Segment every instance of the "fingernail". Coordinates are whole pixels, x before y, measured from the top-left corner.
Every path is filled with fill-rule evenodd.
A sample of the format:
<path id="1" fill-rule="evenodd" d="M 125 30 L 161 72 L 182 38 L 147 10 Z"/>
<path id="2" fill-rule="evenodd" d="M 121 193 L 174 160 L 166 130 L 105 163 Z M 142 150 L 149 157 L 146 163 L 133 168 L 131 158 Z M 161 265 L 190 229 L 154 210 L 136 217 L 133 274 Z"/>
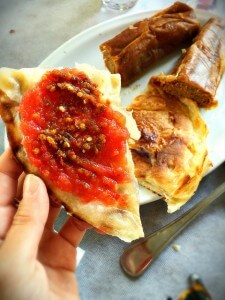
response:
<path id="1" fill-rule="evenodd" d="M 24 193 L 27 194 L 32 195 L 36 193 L 39 187 L 39 182 L 40 184 L 39 178 L 34 175 L 30 174 L 26 176 L 24 183 Z"/>

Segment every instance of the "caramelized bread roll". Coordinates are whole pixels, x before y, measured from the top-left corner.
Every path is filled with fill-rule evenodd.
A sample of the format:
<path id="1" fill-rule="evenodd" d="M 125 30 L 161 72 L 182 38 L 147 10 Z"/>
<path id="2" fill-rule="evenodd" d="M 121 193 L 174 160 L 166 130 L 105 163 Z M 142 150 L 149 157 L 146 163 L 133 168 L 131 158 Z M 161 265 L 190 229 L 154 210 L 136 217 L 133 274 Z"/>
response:
<path id="1" fill-rule="evenodd" d="M 196 190 L 203 176 L 210 165 L 207 149 L 206 140 L 208 131 L 205 123 L 201 117 L 198 107 L 194 101 L 186 98 L 179 99 L 173 96 L 161 94 L 153 90 L 149 90 L 144 94 L 138 96 L 128 108 L 133 111 L 133 116 L 141 133 L 141 138 L 137 141 L 129 145 L 132 150 L 133 159 L 135 166 L 135 175 L 141 185 L 162 196 L 168 204 L 168 212 L 174 212 L 189 200 Z"/>
<path id="2" fill-rule="evenodd" d="M 218 86 L 225 68 L 225 25 L 221 18 L 211 18 L 205 25 L 189 49 L 184 53 L 183 57 L 171 75 L 160 75 L 152 76 L 149 83 L 162 89 L 168 93 L 180 97 L 186 97 L 195 100 L 200 107 L 210 108 L 216 104 L 214 97 Z"/>
<path id="3" fill-rule="evenodd" d="M 194 37 L 198 34 L 200 27 L 199 23 L 196 18 L 192 8 L 183 3 L 177 2 L 175 4 L 151 17 L 138 22 L 132 25 L 113 38 L 100 45 L 100 49 L 102 52 L 106 67 L 110 70 L 111 73 L 119 73 L 121 76 L 122 86 L 126 86 L 136 79 L 137 75 L 140 75 L 144 69 L 171 52 L 187 42 L 191 42 Z"/>

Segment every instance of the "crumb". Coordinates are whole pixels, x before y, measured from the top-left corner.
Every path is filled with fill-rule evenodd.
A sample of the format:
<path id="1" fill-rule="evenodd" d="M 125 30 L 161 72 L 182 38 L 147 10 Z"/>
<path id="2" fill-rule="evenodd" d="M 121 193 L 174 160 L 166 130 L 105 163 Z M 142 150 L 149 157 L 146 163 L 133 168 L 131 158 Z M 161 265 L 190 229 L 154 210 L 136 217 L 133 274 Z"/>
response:
<path id="1" fill-rule="evenodd" d="M 133 92 L 134 91 L 140 87 L 140 84 L 135 84 L 132 88 Z"/>
<path id="2" fill-rule="evenodd" d="M 138 28 L 132 25 L 131 26 L 130 24 L 129 29 L 134 30 L 132 29 L 136 29 Z"/>
<path id="3" fill-rule="evenodd" d="M 132 91 L 130 87 L 125 87 L 127 88 L 123 88 L 123 95 L 130 95 L 128 94 L 132 92 Z"/>
<path id="4" fill-rule="evenodd" d="M 181 248 L 181 246 L 177 244 L 173 244 L 172 247 L 176 252 L 179 252 Z"/>
<path id="5" fill-rule="evenodd" d="M 12 29 L 8 32 L 11 34 L 15 33 L 15 31 L 16 30 Z"/>

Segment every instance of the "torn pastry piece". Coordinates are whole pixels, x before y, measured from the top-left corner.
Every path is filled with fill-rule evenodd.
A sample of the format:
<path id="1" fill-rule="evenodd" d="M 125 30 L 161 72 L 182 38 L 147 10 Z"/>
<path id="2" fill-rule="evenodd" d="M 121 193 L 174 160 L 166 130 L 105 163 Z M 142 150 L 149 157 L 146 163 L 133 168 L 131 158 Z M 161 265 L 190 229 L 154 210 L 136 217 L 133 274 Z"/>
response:
<path id="1" fill-rule="evenodd" d="M 134 102 L 127 108 L 133 112 L 133 116 L 141 133 L 141 138 L 137 141 L 130 144 L 132 151 L 133 160 L 135 165 L 135 174 L 140 184 L 163 197 L 167 203 L 168 207 L 168 212 L 173 212 L 177 210 L 190 199 L 196 190 L 200 181 L 210 165 L 207 149 L 206 140 L 208 130 L 206 125 L 200 115 L 199 110 L 195 102 L 186 98 L 181 98 L 180 100 L 173 96 L 161 94 L 157 91 L 150 88 L 147 92 L 135 98 Z"/>
<path id="2" fill-rule="evenodd" d="M 195 100 L 200 107 L 209 108 L 216 105 L 216 101 L 214 98 L 218 86 L 225 69 L 225 23 L 219 18 L 211 18 L 202 28 L 202 30 L 196 38 L 194 43 L 185 51 L 181 60 L 176 67 L 172 74 L 168 75 L 160 75 L 152 76 L 150 83 L 156 87 L 163 89 L 163 91 L 178 97 L 186 97 Z"/>
<path id="3" fill-rule="evenodd" d="M 41 177 L 47 185 L 51 197 L 63 205 L 70 214 L 77 216 L 105 233 L 116 236 L 126 241 L 130 241 L 143 236 L 143 232 L 139 214 L 138 187 L 137 181 L 134 175 L 134 166 L 127 142 L 130 136 L 137 138 L 139 132 L 133 119 L 122 111 L 120 104 L 120 80 L 119 75 L 112 75 L 107 71 L 100 71 L 87 65 L 81 65 L 74 69 L 60 69 L 46 70 L 38 68 L 17 70 L 4 68 L 0 69 L 0 112 L 6 126 L 9 142 L 14 154 L 23 166 L 26 172 L 35 174 Z M 126 124 L 132 124 L 132 132 L 129 134 Z"/>
<path id="4" fill-rule="evenodd" d="M 121 76 L 122 86 L 127 86 L 136 79 L 143 71 L 161 58 L 184 45 L 184 43 L 189 43 L 199 33 L 200 25 L 195 16 L 193 9 L 184 3 L 176 2 L 171 6 L 161 11 L 150 18 L 138 22 L 130 26 L 116 36 L 100 45 L 100 49 L 102 52 L 106 67 L 110 70 L 111 73 L 119 73 Z"/>

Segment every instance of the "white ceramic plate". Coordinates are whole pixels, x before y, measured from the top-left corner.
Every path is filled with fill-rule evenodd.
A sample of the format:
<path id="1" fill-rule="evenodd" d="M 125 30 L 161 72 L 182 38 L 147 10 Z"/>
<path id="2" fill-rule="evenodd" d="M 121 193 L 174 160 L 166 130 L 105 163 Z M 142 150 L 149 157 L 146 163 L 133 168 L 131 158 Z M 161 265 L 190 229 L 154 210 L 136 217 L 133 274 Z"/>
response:
<path id="1" fill-rule="evenodd" d="M 100 69 L 106 69 L 103 60 L 102 55 L 99 49 L 100 44 L 119 33 L 123 29 L 137 21 L 155 14 L 155 11 L 146 11 L 129 15 L 123 15 L 92 27 L 75 36 L 57 49 L 41 63 L 40 67 L 73 67 L 76 61 L 78 63 L 88 63 Z M 225 93 L 225 77 L 223 77 L 217 92 L 217 99 L 220 100 L 219 105 L 216 109 L 210 111 L 202 110 L 202 115 L 209 127 L 208 146 L 210 157 L 213 163 L 213 169 L 215 168 L 225 160 L 225 101 L 223 101 L 223 96 Z M 125 107 L 139 94 L 145 89 L 149 79 L 153 74 L 157 74 L 162 71 L 166 73 L 173 67 L 179 55 L 179 52 L 171 57 L 162 60 L 140 79 L 127 88 L 123 88 L 121 93 L 122 105 Z M 160 198 L 159 197 L 143 187 L 140 187 L 140 192 L 141 204 L 143 204 Z M 197 16 L 201 23 L 205 23 L 213 15 L 208 12 L 197 10 Z"/>

